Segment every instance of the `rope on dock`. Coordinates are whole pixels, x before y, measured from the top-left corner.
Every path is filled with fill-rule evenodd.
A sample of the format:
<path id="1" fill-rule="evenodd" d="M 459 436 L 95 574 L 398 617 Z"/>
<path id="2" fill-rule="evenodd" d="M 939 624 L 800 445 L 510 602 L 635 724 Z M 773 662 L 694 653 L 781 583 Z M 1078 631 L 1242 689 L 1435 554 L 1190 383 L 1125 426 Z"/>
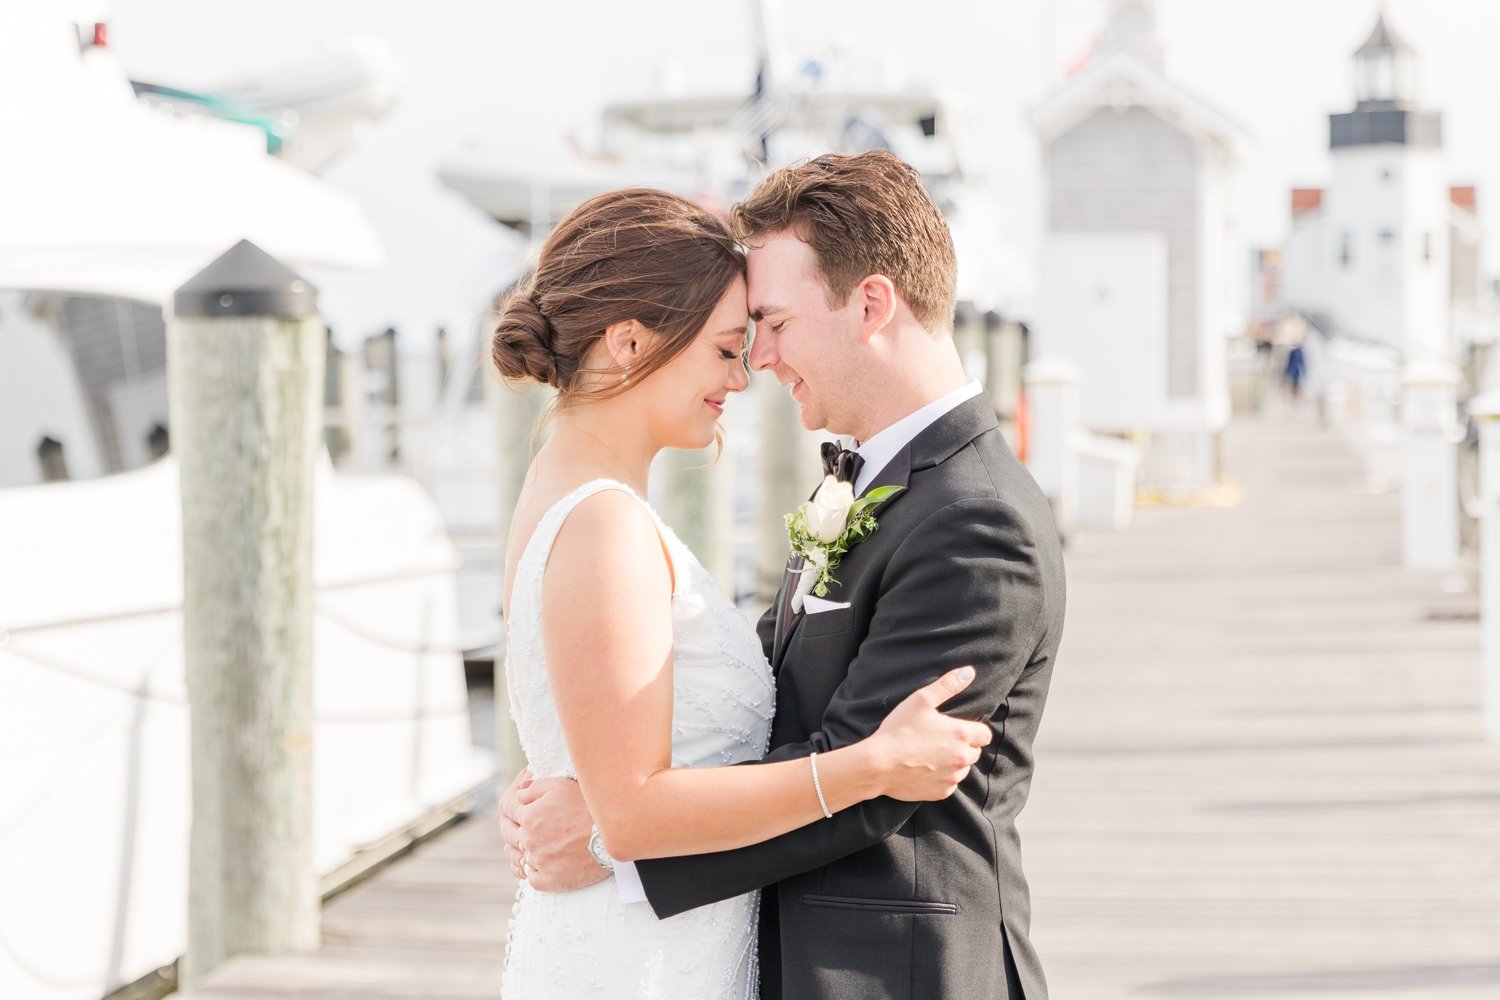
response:
<path id="1" fill-rule="evenodd" d="M 4 845 L 11 835 L 21 828 L 37 809 L 62 787 L 62 780 L 79 764 L 84 760 L 95 744 L 112 735 L 125 726 L 138 710 L 131 706 L 116 716 L 89 726 L 84 737 L 67 748 L 69 752 L 65 759 L 38 786 L 36 794 L 10 811 L 9 815 L 0 820 L 0 845 Z"/>
<path id="2" fill-rule="evenodd" d="M 143 683 L 135 685 L 18 644 L 14 633 L 0 630 L 0 655 L 8 653 L 20 659 L 79 681 L 103 687 L 138 700 L 180 706 L 187 705 L 186 693 L 153 690 Z M 370 630 L 360 623 L 332 610 L 321 602 L 315 602 L 315 613 L 329 623 L 363 640 L 386 649 L 415 654 L 467 655 L 475 650 L 496 645 L 498 629 L 479 629 L 459 638 L 457 642 L 441 643 L 422 640 L 415 642 Z M 354 721 L 380 722 L 424 719 L 456 714 L 445 710 L 440 713 L 375 713 L 341 716 L 318 720 L 343 723 Z M 165 657 L 168 646 L 182 641 L 179 631 L 142 662 L 140 669 L 126 672 L 127 676 L 142 676 Z"/>
<path id="3" fill-rule="evenodd" d="M 42 972 L 24 958 L 20 952 L 5 936 L 3 930 L 0 930 L 0 950 L 23 972 L 34 980 L 55 990 L 69 992 L 78 992 L 86 989 L 95 990 L 103 988 L 103 977 L 98 975 L 82 978 L 64 979 Z"/>
<path id="4" fill-rule="evenodd" d="M 133 688 L 128 682 L 114 679 L 49 655 L 18 647 L 13 641 L 0 649 L 0 656 L 10 654 L 21 660 L 73 679 L 104 688 L 135 700 L 187 708 L 188 700 L 185 693 L 170 693 L 149 689 L 144 682 Z M 413 722 L 459 717 L 468 714 L 468 704 L 455 704 L 414 711 L 402 710 L 315 714 L 314 722 L 338 725 Z M 166 652 L 163 648 L 146 661 L 147 665 L 131 673 L 138 675 L 147 673 L 150 664 L 159 662 Z"/>
<path id="5" fill-rule="evenodd" d="M 448 643 L 431 642 L 424 639 L 416 642 L 370 630 L 362 624 L 331 609 L 322 601 L 314 601 L 315 614 L 336 627 L 374 645 L 414 655 L 434 654 L 468 656 L 476 651 L 495 646 L 501 637 L 499 625 L 472 631 Z M 77 680 L 103 687 L 139 700 L 182 706 L 188 704 L 185 693 L 155 691 L 143 686 L 132 686 L 91 669 L 78 666 L 16 643 L 17 630 L 0 629 L 0 654 L 9 653 L 33 664 Z M 379 713 L 366 716 L 344 716 L 328 720 L 333 722 L 414 720 L 450 714 L 411 713 L 400 717 L 390 713 Z M 161 607 L 122 615 L 80 620 L 71 624 L 93 623 L 121 618 L 169 615 L 180 607 Z M 182 641 L 180 629 L 137 670 L 128 672 L 129 677 L 144 674 L 165 655 L 165 647 Z M 407 579 L 410 574 L 397 577 L 347 581 L 335 586 L 340 588 L 385 582 L 389 579 Z M 49 623 L 37 629 L 53 630 L 67 623 Z"/>
<path id="6" fill-rule="evenodd" d="M 0 647 L 0 656 L 8 654 L 22 660 L 76 680 L 102 687 L 138 700 L 186 707 L 187 699 L 185 692 L 168 692 L 152 690 L 144 680 L 133 687 L 128 681 L 118 680 L 90 669 L 74 665 L 52 656 L 18 645 L 12 636 L 10 642 Z M 179 635 L 165 642 L 136 670 L 128 672 L 132 676 L 148 675 L 152 665 L 158 663 L 165 657 L 167 648 L 175 642 L 181 642 Z"/>
<path id="7" fill-rule="evenodd" d="M 320 600 L 314 604 L 316 614 L 335 626 L 359 638 L 384 648 L 416 654 L 438 653 L 452 655 L 465 655 L 472 651 L 497 644 L 499 637 L 499 626 L 474 630 L 450 643 L 433 643 L 424 639 L 414 643 L 404 639 L 372 631 L 361 623 L 333 611 Z"/>

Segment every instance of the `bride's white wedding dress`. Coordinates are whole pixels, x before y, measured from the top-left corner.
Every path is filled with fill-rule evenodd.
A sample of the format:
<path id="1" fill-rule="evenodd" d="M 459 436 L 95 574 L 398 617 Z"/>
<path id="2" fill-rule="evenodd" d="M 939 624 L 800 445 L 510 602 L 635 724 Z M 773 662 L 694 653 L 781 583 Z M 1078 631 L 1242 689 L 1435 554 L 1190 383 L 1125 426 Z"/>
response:
<path id="1" fill-rule="evenodd" d="M 611 480 L 594 480 L 559 500 L 541 519 L 519 560 L 512 589 L 506 667 L 510 707 L 530 769 L 538 778 L 575 774 L 550 689 L 541 633 L 542 574 L 561 525 L 579 502 L 604 490 L 626 491 L 650 511 L 670 555 L 676 587 L 672 596 L 674 702 L 671 734 L 673 767 L 721 766 L 762 757 L 767 746 L 774 701 L 773 681 L 754 630 L 692 554 L 629 487 Z M 753 1000 L 757 993 L 756 930 L 758 895 L 754 892 L 659 921 L 645 902 L 621 902 L 613 877 L 583 890 L 546 894 L 522 884 L 511 919 L 502 1000 L 576 1000 L 599 998 L 683 1000 Z"/>

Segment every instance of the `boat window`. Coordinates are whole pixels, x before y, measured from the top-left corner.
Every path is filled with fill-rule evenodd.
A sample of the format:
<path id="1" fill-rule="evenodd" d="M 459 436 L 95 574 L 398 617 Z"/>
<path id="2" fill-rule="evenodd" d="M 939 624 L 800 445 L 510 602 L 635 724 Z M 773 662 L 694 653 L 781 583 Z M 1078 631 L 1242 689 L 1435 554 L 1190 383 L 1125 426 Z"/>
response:
<path id="1" fill-rule="evenodd" d="M 149 453 L 153 461 L 166 455 L 169 450 L 169 434 L 167 429 L 163 424 L 158 422 L 153 425 L 146 438 Z"/>
<path id="2" fill-rule="evenodd" d="M 44 482 L 63 481 L 68 479 L 63 443 L 49 436 L 44 436 L 38 444 L 37 451 Z"/>

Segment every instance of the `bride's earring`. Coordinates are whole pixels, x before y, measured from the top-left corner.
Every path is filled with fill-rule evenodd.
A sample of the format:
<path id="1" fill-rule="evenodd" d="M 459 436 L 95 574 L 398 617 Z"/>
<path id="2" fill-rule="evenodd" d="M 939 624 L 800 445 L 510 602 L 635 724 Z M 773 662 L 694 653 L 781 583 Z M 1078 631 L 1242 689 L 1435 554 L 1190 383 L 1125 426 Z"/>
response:
<path id="1" fill-rule="evenodd" d="M 623 384 L 628 384 L 630 367 L 626 364 L 620 377 L 620 382 Z"/>

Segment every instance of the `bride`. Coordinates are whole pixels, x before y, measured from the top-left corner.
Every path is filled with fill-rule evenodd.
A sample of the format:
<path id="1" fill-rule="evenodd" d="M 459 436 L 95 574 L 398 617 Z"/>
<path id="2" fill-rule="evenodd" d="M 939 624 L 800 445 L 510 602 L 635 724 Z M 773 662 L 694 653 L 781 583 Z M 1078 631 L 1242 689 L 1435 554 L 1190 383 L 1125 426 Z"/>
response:
<path id="1" fill-rule="evenodd" d="M 745 257 L 722 221 L 688 201 L 654 190 L 632 189 L 599 196 L 573 211 L 548 238 L 532 278 L 504 304 L 493 344 L 493 362 L 507 380 L 540 382 L 557 388 L 550 436 L 533 461 L 514 513 L 506 560 L 507 672 L 511 710 L 533 775 L 575 777 L 598 826 L 592 846 L 604 862 L 728 850 L 769 839 L 879 795 L 920 802 L 950 795 L 989 737 L 989 728 L 944 717 L 934 708 L 967 680 L 946 677 L 899 703 L 874 735 L 858 743 L 806 759 L 734 768 L 719 766 L 759 760 L 766 749 L 773 707 L 773 680 L 757 635 L 702 567 L 644 500 L 651 460 L 663 448 L 700 449 L 716 441 L 726 397 L 748 387 Z M 548 894 L 521 885 L 512 919 L 502 993 L 506 1000 L 568 1000 L 572 998 L 754 998 L 757 892 L 658 921 L 648 904 L 623 900 L 613 877 L 580 891 Z"/>

